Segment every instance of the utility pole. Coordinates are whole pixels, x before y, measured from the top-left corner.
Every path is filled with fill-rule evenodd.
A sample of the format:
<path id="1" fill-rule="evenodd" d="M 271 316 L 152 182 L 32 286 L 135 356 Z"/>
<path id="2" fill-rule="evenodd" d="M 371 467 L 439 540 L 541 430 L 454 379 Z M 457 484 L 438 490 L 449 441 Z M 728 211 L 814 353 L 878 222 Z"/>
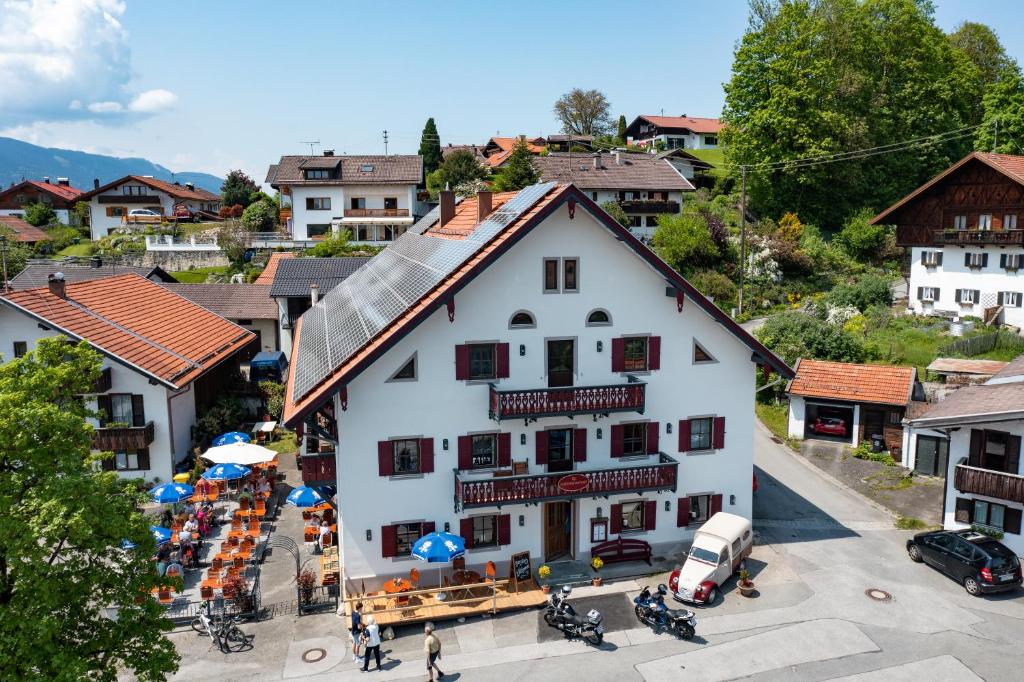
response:
<path id="1" fill-rule="evenodd" d="M 741 229 L 740 252 L 740 280 L 738 300 L 738 311 L 741 316 L 743 311 L 744 297 L 746 255 L 745 245 L 746 231 L 745 206 L 746 208 L 746 181 L 747 165 L 741 165 L 741 182 L 740 225 Z"/>
<path id="2" fill-rule="evenodd" d="M 998 145 L 998 126 L 999 120 L 997 117 L 994 121 L 994 140 L 993 144 L 992 153 L 996 153 Z"/>
<path id="3" fill-rule="evenodd" d="M 383 137 L 385 156 L 389 155 L 388 154 L 388 132 L 385 128 L 385 130 L 383 130 Z"/>

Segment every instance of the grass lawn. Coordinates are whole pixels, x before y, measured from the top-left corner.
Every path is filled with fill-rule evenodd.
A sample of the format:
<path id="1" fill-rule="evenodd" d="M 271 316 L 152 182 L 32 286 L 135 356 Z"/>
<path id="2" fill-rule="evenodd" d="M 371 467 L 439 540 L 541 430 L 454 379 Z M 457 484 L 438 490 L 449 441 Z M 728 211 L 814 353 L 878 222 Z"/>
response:
<path id="1" fill-rule="evenodd" d="M 192 270 L 171 272 L 170 274 L 180 283 L 205 283 L 209 274 L 228 275 L 231 271 L 230 266 L 213 266 L 215 267 L 197 268 Z"/>
<path id="2" fill-rule="evenodd" d="M 278 440 L 265 444 L 266 447 L 280 454 L 293 454 L 298 450 L 297 439 L 295 433 L 290 431 L 284 433 Z"/>
<path id="3" fill-rule="evenodd" d="M 716 149 L 685 149 L 684 151 L 714 166 L 708 173 L 713 176 L 721 176 L 723 177 L 729 174 L 724 167 L 725 164 L 724 151 L 721 147 Z"/>
<path id="4" fill-rule="evenodd" d="M 777 437 L 784 440 L 788 439 L 788 406 L 784 403 L 764 403 L 758 402 L 754 405 L 757 418 Z"/>
<path id="5" fill-rule="evenodd" d="M 917 367 L 920 375 L 924 375 L 924 368 L 937 357 L 939 346 L 950 338 L 935 328 L 934 323 L 929 326 L 918 326 L 895 324 L 883 329 L 871 332 L 868 336 L 866 344 L 876 352 L 878 358 L 900 365 L 911 365 Z"/>
<path id="6" fill-rule="evenodd" d="M 56 253 L 55 257 L 73 256 L 82 257 L 92 256 L 93 244 L 90 240 L 83 239 L 77 244 L 72 244 Z"/>

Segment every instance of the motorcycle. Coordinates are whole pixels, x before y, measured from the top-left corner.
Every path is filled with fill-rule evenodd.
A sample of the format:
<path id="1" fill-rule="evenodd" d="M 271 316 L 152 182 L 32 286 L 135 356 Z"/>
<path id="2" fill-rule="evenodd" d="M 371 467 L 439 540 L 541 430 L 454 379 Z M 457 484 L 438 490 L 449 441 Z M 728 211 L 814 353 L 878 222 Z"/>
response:
<path id="1" fill-rule="evenodd" d="M 579 616 L 568 601 L 572 587 L 564 586 L 560 593 L 552 593 L 544 615 L 545 622 L 551 627 L 561 630 L 570 638 L 579 637 L 586 639 L 591 645 L 598 646 L 603 642 L 603 617 L 599 611 L 592 609 L 584 616 Z"/>
<path id="2" fill-rule="evenodd" d="M 663 629 L 669 631 L 685 640 L 691 639 L 695 634 L 696 621 L 694 612 L 684 609 L 670 609 L 665 606 L 664 598 L 668 591 L 664 584 L 658 586 L 657 591 L 652 595 L 650 588 L 645 586 L 641 592 L 634 600 L 636 617 L 642 622 L 658 631 Z"/>

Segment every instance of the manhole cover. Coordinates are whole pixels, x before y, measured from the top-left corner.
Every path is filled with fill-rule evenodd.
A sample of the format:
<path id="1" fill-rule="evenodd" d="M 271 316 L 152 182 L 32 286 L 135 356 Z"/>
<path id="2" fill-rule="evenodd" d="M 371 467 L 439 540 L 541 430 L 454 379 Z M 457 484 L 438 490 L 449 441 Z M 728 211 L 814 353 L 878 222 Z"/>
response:
<path id="1" fill-rule="evenodd" d="M 302 660 L 306 663 L 315 663 L 323 660 L 326 656 L 326 650 L 322 648 L 313 648 L 305 651 L 302 655 Z"/>
<path id="2" fill-rule="evenodd" d="M 865 590 L 865 594 L 870 598 L 877 601 L 887 602 L 892 600 L 892 595 L 889 593 L 883 590 L 875 588 L 870 588 Z"/>

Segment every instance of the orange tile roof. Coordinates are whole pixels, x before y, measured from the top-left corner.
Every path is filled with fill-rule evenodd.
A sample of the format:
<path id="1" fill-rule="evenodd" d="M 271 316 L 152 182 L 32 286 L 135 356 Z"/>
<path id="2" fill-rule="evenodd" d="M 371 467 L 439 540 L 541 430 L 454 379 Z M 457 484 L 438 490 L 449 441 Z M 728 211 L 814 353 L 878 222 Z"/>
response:
<path id="1" fill-rule="evenodd" d="M 163 192 L 176 199 L 183 200 L 191 200 L 209 202 L 219 202 L 221 197 L 206 190 L 198 187 L 191 189 L 182 184 L 175 184 L 149 177 L 134 175 L 129 175 L 80 195 L 80 200 L 89 200 L 94 196 L 101 194 L 109 189 L 117 187 L 128 182 L 137 182 L 148 186 L 155 190 Z"/>
<path id="2" fill-rule="evenodd" d="M 23 219 L 16 216 L 0 216 L 0 228 L 6 228 L 14 232 L 14 241 L 18 242 L 29 243 L 50 240 L 51 238 L 46 232 L 32 225 Z"/>
<path id="3" fill-rule="evenodd" d="M 66 284 L 66 298 L 59 297 L 45 287 L 12 292 L 0 297 L 0 302 L 30 315 L 72 337 L 84 339 L 103 353 L 134 366 L 173 389 L 183 387 L 253 341 L 254 334 L 175 294 L 164 287 L 136 274 L 126 274 L 106 278 Z"/>
<path id="4" fill-rule="evenodd" d="M 261 285 L 272 285 L 281 259 L 292 258 L 297 254 L 293 252 L 276 252 L 271 254 L 264 269 L 253 283 Z"/>
<path id="5" fill-rule="evenodd" d="M 478 225 L 478 197 L 474 195 L 456 204 L 455 216 L 442 228 L 436 223 L 423 232 L 428 235 L 442 238 L 461 239 L 471 234 Z M 492 194 L 492 212 L 515 196 L 518 192 L 512 191 Z"/>
<path id="6" fill-rule="evenodd" d="M 489 140 L 504 151 L 511 151 L 519 138 L 515 137 L 493 137 Z M 547 146 L 537 143 L 537 140 L 541 140 L 544 138 L 535 138 L 532 140 L 526 138 L 527 147 L 530 152 L 537 154 L 541 153 Z"/>
<path id="7" fill-rule="evenodd" d="M 0 197 L 20 190 L 27 186 L 31 186 L 41 191 L 46 192 L 62 200 L 69 202 L 75 201 L 85 191 L 74 187 L 33 180 L 26 180 L 0 192 Z"/>
<path id="8" fill-rule="evenodd" d="M 893 405 L 905 405 L 909 402 L 916 374 L 915 368 L 892 366 L 857 364 L 806 359 L 800 359 L 796 368 L 796 374 L 789 387 L 789 394 L 807 397 Z"/>

